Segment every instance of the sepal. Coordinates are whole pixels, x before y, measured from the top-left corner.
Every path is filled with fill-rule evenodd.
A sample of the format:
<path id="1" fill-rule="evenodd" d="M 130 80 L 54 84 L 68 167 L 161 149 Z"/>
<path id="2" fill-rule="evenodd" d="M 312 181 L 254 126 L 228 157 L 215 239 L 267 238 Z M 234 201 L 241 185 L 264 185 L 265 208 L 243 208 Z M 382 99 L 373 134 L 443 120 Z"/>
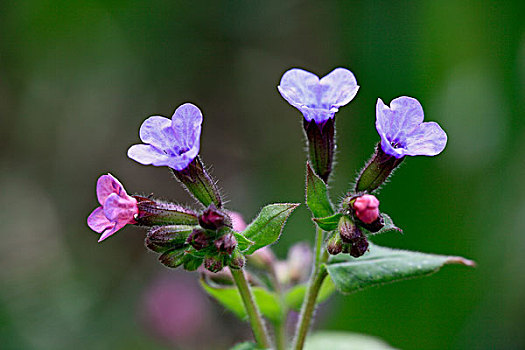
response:
<path id="1" fill-rule="evenodd" d="M 183 185 L 191 195 L 207 208 L 213 202 L 217 208 L 221 208 L 222 202 L 219 191 L 214 181 L 207 172 L 199 157 L 196 157 L 185 169 L 178 171 L 170 168 L 175 176 Z"/>

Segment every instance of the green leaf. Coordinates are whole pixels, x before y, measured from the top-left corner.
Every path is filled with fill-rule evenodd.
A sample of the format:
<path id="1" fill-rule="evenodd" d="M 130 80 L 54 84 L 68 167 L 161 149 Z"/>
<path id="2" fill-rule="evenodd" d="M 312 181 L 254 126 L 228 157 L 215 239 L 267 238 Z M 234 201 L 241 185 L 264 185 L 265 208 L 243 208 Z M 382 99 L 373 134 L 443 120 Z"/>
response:
<path id="1" fill-rule="evenodd" d="M 407 279 L 431 274 L 438 271 L 444 264 L 461 264 L 469 266 L 475 266 L 474 262 L 461 257 L 429 254 L 411 251 L 400 250 L 382 247 L 370 244 L 369 251 L 359 258 L 354 258 L 346 254 L 340 254 L 330 259 L 329 263 L 326 267 L 329 274 L 337 289 L 344 294 L 351 293 L 369 287 L 403 280 Z"/>
<path id="2" fill-rule="evenodd" d="M 237 241 L 237 245 L 239 249 L 239 250 L 243 251 L 247 249 L 251 246 L 254 245 L 254 242 L 246 238 L 242 233 L 237 233 L 239 232 L 232 231 Z"/>
<path id="3" fill-rule="evenodd" d="M 308 207 L 312 213 L 313 217 L 318 218 L 322 218 L 327 217 L 335 213 L 329 198 L 327 188 L 325 183 L 320 177 L 315 174 L 310 165 L 307 161 L 306 188 L 306 202 Z"/>
<path id="4" fill-rule="evenodd" d="M 329 232 L 334 230 L 337 229 L 340 217 L 343 215 L 339 213 L 326 217 L 320 218 L 313 218 L 313 220 L 319 227 L 325 231 Z"/>
<path id="5" fill-rule="evenodd" d="M 247 316 L 242 299 L 237 289 L 233 287 L 221 287 L 213 285 L 201 279 L 201 284 L 205 291 L 213 297 L 226 308 L 231 311 L 237 316 L 242 319 L 246 319 Z M 252 291 L 256 302 L 262 314 L 275 324 L 281 323 L 282 313 L 278 296 L 274 293 L 268 291 L 260 287 L 252 287 Z"/>
<path id="6" fill-rule="evenodd" d="M 288 307 L 296 311 L 300 311 L 306 292 L 307 286 L 306 284 L 301 284 L 292 288 L 286 293 L 285 298 L 285 302 Z M 316 302 L 318 304 L 323 302 L 329 298 L 336 290 L 334 285 L 330 278 L 325 278 L 318 295 Z"/>
<path id="7" fill-rule="evenodd" d="M 250 342 L 244 342 L 236 345 L 232 348 L 229 350 L 261 350 L 261 348 L 257 346 L 257 344 Z"/>
<path id="8" fill-rule="evenodd" d="M 395 349 L 380 339 L 366 335 L 333 331 L 316 332 L 307 338 L 304 350 L 324 350 L 328 349 L 333 350 L 395 350 Z"/>
<path id="9" fill-rule="evenodd" d="M 258 215 L 248 226 L 243 233 L 244 237 L 255 243 L 242 252 L 247 255 L 253 254 L 256 250 L 273 243 L 279 238 L 285 223 L 287 219 L 292 212 L 299 204 L 295 203 L 278 203 L 265 206 Z"/>

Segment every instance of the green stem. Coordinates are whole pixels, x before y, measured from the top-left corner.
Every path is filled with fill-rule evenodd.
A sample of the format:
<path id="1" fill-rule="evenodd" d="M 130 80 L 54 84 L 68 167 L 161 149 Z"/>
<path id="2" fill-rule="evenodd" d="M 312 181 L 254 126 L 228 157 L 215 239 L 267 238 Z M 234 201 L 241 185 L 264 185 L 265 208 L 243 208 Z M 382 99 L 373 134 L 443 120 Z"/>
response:
<path id="1" fill-rule="evenodd" d="M 326 269 L 321 265 L 327 260 L 328 256 L 326 250 L 322 255 L 323 231 L 317 227 L 316 236 L 315 257 L 313 270 L 309 282 L 304 301 L 302 305 L 298 323 L 292 348 L 295 350 L 302 350 L 305 342 L 316 305 L 316 300 L 325 277 L 327 276 Z"/>
<path id="2" fill-rule="evenodd" d="M 275 338 L 277 350 L 286 350 L 286 321 L 284 318 L 281 323 L 276 325 L 275 326 Z"/>
<path id="3" fill-rule="evenodd" d="M 281 284 L 278 278 L 274 263 L 269 268 L 270 277 L 275 290 L 279 297 L 279 300 L 282 311 L 281 314 L 281 319 L 279 323 L 274 324 L 274 328 L 275 340 L 277 350 L 286 350 L 287 348 L 286 319 L 289 311 L 284 299 L 283 289 Z"/>
<path id="4" fill-rule="evenodd" d="M 263 320 L 256 303 L 250 287 L 246 279 L 243 269 L 238 270 L 234 269 L 230 269 L 232 275 L 236 284 L 244 304 L 257 344 L 263 349 L 270 348 L 270 342 L 266 328 Z"/>

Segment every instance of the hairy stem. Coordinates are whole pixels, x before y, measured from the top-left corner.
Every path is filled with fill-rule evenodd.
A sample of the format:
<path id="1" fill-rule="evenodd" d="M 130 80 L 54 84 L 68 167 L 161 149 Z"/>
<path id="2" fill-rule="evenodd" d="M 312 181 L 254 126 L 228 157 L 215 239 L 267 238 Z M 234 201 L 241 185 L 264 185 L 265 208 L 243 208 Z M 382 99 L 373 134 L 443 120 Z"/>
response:
<path id="1" fill-rule="evenodd" d="M 316 304 L 316 300 L 325 277 L 327 276 L 326 269 L 321 265 L 327 260 L 328 256 L 326 252 L 322 253 L 323 233 L 321 229 L 317 228 L 316 234 L 315 257 L 313 269 L 308 285 L 305 297 L 303 301 L 292 349 L 296 350 L 300 350 L 304 347 L 305 340 L 309 330 Z"/>
<path id="2" fill-rule="evenodd" d="M 262 349 L 270 348 L 270 342 L 265 324 L 260 313 L 249 285 L 247 281 L 243 270 L 230 269 L 231 273 L 233 277 L 242 299 L 253 331 L 256 342 Z"/>

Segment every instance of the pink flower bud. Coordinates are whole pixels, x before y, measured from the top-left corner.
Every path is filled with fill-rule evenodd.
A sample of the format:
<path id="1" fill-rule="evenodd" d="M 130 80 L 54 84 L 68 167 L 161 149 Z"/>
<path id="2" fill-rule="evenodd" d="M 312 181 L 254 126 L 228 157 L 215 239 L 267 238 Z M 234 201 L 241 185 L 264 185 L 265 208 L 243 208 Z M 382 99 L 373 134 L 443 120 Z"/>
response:
<path id="1" fill-rule="evenodd" d="M 372 195 L 366 194 L 356 199 L 353 204 L 353 208 L 355 212 L 356 217 L 364 223 L 370 224 L 376 220 L 379 216 L 379 208 L 378 210 L 379 203 L 378 199 Z"/>

